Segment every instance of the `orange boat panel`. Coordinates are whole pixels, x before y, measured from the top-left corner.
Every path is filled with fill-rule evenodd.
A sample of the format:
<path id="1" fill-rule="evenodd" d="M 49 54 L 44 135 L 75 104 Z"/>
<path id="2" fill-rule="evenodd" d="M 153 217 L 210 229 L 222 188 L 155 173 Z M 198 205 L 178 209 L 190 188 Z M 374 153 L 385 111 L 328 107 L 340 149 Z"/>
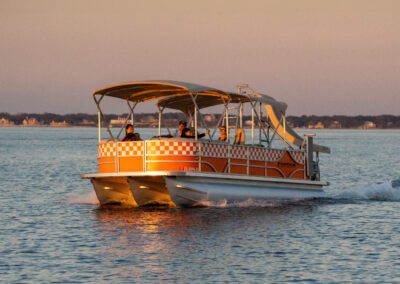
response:
<path id="1" fill-rule="evenodd" d="M 147 166 L 147 171 L 198 171 L 198 163 L 194 163 L 189 161 L 188 162 L 174 163 L 148 163 Z"/>
<path id="2" fill-rule="evenodd" d="M 103 173 L 114 172 L 116 171 L 115 164 L 115 158 L 113 157 L 101 157 L 103 158 L 98 158 L 98 169 L 99 173 Z"/>
<path id="3" fill-rule="evenodd" d="M 266 172 L 265 168 L 265 162 L 259 161 L 250 161 L 249 164 L 250 164 L 249 173 L 252 176 L 265 176 Z"/>
<path id="4" fill-rule="evenodd" d="M 119 171 L 123 172 L 138 171 L 143 171 L 143 157 L 134 156 L 132 157 L 120 157 L 119 160 Z"/>
<path id="5" fill-rule="evenodd" d="M 239 174 L 255 176 L 263 176 L 304 179 L 305 158 L 303 152 L 299 151 L 290 151 L 244 146 L 230 146 L 223 144 L 217 144 L 189 141 L 152 141 L 146 142 L 146 148 L 143 141 L 135 142 L 112 142 L 99 144 L 99 149 L 98 168 L 100 173 L 116 172 L 115 157 L 116 151 L 118 148 L 119 172 L 152 171 L 199 171 L 199 161 L 201 161 L 201 172 L 208 172 Z M 144 167 L 144 162 L 145 147 L 147 150 L 145 170 Z M 228 168 L 228 155 L 231 155 L 230 164 L 230 172 Z M 197 156 L 200 148 L 201 157 Z M 232 147 L 230 151 L 228 147 Z"/>
<path id="6" fill-rule="evenodd" d="M 221 158 L 203 157 L 201 158 L 202 164 L 202 171 L 211 172 L 223 173 L 226 171 L 227 163 L 227 159 Z"/>

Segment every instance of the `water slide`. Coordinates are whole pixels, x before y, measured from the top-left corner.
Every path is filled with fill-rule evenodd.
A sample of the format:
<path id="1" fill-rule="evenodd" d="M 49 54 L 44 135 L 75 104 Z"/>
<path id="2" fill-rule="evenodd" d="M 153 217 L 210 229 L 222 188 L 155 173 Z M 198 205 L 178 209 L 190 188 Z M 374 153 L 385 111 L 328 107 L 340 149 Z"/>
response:
<path id="1" fill-rule="evenodd" d="M 299 135 L 291 128 L 286 124 L 284 128 L 283 122 L 283 114 L 286 108 L 283 109 L 273 105 L 274 104 L 265 104 L 267 113 L 273 128 L 275 128 L 280 135 L 285 138 L 285 140 L 292 144 L 297 146 L 301 148 L 305 139 Z M 314 144 L 312 149 L 316 152 L 326 153 L 330 153 L 330 148 L 325 146 Z"/>

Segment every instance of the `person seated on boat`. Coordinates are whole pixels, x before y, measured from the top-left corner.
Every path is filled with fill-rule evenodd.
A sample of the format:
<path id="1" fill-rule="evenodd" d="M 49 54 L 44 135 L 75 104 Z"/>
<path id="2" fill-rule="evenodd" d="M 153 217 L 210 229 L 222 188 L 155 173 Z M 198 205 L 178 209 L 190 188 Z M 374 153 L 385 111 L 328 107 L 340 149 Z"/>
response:
<path id="1" fill-rule="evenodd" d="M 222 126 L 218 129 L 220 130 L 220 135 L 218 139 L 219 141 L 223 141 L 226 142 L 227 140 L 227 135 L 226 126 Z"/>
<path id="2" fill-rule="evenodd" d="M 243 129 L 242 128 L 238 128 L 236 131 L 235 139 L 234 144 L 237 145 L 244 145 L 245 143 L 245 133 Z"/>
<path id="3" fill-rule="evenodd" d="M 187 128 L 187 122 L 182 120 L 180 120 L 178 125 L 178 129 L 176 131 L 174 136 L 177 137 L 181 137 L 182 135 L 182 133 L 183 129 Z"/>
<path id="4" fill-rule="evenodd" d="M 126 127 L 126 134 L 122 141 L 142 141 L 142 140 L 139 133 L 134 133 L 134 126 L 131 124 L 127 124 Z"/>
<path id="5" fill-rule="evenodd" d="M 182 131 L 181 138 L 196 138 L 193 134 L 192 136 L 192 130 L 189 128 L 184 128 Z M 198 138 L 201 138 L 207 135 L 208 135 L 209 131 L 207 130 L 206 129 L 205 133 L 198 134 L 197 137 Z"/>

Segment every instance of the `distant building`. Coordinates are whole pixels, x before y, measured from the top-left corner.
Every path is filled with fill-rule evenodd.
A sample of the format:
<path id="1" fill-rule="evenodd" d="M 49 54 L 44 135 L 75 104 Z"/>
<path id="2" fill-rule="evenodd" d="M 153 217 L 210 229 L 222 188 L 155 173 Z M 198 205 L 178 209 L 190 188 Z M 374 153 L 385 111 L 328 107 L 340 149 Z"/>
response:
<path id="1" fill-rule="evenodd" d="M 250 120 L 245 120 L 244 123 L 245 126 L 251 127 L 252 123 L 252 121 Z"/>
<path id="2" fill-rule="evenodd" d="M 287 121 L 286 120 L 287 125 L 292 128 L 295 128 L 295 126 L 293 122 Z"/>
<path id="3" fill-rule="evenodd" d="M 167 119 L 163 119 L 162 122 L 163 126 L 168 127 L 177 128 L 178 124 L 178 120 L 173 118 L 171 119 L 165 118 Z M 156 127 L 158 125 L 152 125 L 154 126 L 150 126 L 152 127 Z"/>
<path id="4" fill-rule="evenodd" d="M 204 120 L 207 122 L 212 123 L 216 121 L 216 118 L 214 114 L 208 114 L 204 116 Z"/>
<path id="5" fill-rule="evenodd" d="M 39 121 L 35 118 L 31 118 L 27 117 L 23 120 L 22 125 L 25 126 L 39 126 L 41 125 Z"/>
<path id="6" fill-rule="evenodd" d="M 65 120 L 62 122 L 56 122 L 54 121 L 50 122 L 49 126 L 52 127 L 66 127 L 70 126 Z"/>
<path id="7" fill-rule="evenodd" d="M 370 121 L 365 121 L 363 125 L 360 127 L 363 129 L 372 129 L 376 128 L 376 124 Z"/>
<path id="8" fill-rule="evenodd" d="M 158 116 L 157 118 L 154 116 L 150 114 L 151 115 L 145 115 L 139 120 L 135 121 L 135 126 L 140 127 L 145 127 L 143 128 L 150 127 L 154 127 L 158 126 Z M 165 124 L 165 119 L 162 119 L 162 122 L 164 126 Z"/>
<path id="9" fill-rule="evenodd" d="M 150 124 L 154 123 L 158 123 L 158 117 L 157 119 L 152 115 L 144 115 L 140 121 L 140 122 L 144 123 L 148 123 Z"/>
<path id="10" fill-rule="evenodd" d="M 335 129 L 341 129 L 342 127 L 341 123 L 338 121 L 333 121 L 330 126 L 330 128 Z"/>
<path id="11" fill-rule="evenodd" d="M 96 126 L 96 122 L 86 119 L 83 119 L 81 122 L 77 123 L 77 126 Z"/>
<path id="12" fill-rule="evenodd" d="M 315 126 L 315 129 L 324 129 L 325 127 L 323 123 L 322 122 L 318 122 Z"/>
<path id="13" fill-rule="evenodd" d="M 322 122 L 318 122 L 318 123 L 314 125 L 315 124 L 308 124 L 307 128 L 310 129 L 324 129 L 325 127 L 323 123 Z"/>
<path id="14" fill-rule="evenodd" d="M 117 119 L 111 119 L 110 122 L 109 127 L 122 127 L 125 123 L 126 122 L 128 124 L 133 124 L 132 120 L 128 120 L 127 122 L 125 118 L 118 117 Z"/>
<path id="15" fill-rule="evenodd" d="M 12 121 L 8 119 L 4 118 L 0 118 L 0 126 L 13 126 L 15 125 L 14 121 Z"/>

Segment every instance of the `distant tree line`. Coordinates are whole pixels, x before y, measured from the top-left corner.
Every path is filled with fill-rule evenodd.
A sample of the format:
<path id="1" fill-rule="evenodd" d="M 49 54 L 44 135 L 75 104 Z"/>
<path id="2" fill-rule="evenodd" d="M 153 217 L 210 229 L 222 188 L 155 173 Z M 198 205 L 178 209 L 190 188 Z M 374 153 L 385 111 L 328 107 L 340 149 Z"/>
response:
<path id="1" fill-rule="evenodd" d="M 332 125 L 339 125 L 343 128 L 358 128 L 366 122 L 371 122 L 375 124 L 377 128 L 400 128 L 400 116 L 389 115 L 367 116 L 318 116 L 314 115 L 308 116 L 305 115 L 301 116 L 288 116 L 287 120 L 292 126 L 301 128 L 306 127 L 310 125 L 315 125 L 320 122 L 327 128 L 331 128 Z"/>
<path id="2" fill-rule="evenodd" d="M 8 119 L 12 121 L 17 125 L 22 124 L 23 120 L 27 118 L 34 118 L 42 124 L 46 125 L 51 123 L 52 121 L 57 122 L 62 122 L 64 121 L 71 125 L 78 125 L 85 121 L 91 121 L 97 123 L 98 118 L 97 114 L 77 113 L 68 114 L 42 113 L 25 113 L 11 114 L 4 112 L 0 112 L 0 119 L 4 118 Z M 139 113 L 134 115 L 134 121 L 141 121 L 148 120 L 149 117 L 153 117 L 154 119 L 158 120 L 158 113 Z M 110 123 L 111 119 L 126 118 L 128 114 L 125 113 L 123 114 L 104 114 L 103 123 Z M 185 115 L 182 113 L 163 113 L 163 119 L 185 119 Z"/>
<path id="3" fill-rule="evenodd" d="M 367 116 L 318 116 L 314 115 L 308 116 L 305 115 L 301 116 L 287 116 L 287 122 L 293 127 L 306 128 L 311 125 L 315 125 L 319 123 L 323 124 L 325 128 L 358 128 L 366 122 L 371 122 L 375 124 L 377 128 L 389 129 L 394 128 L 400 128 L 400 116 L 389 115 Z M 3 112 L 0 115 L 0 119 L 5 118 L 15 122 L 16 125 L 22 124 L 23 120 L 28 117 L 31 118 L 35 118 L 42 124 L 48 124 L 53 121 L 56 122 L 62 122 L 64 121 L 71 125 L 80 125 L 83 121 L 97 123 L 97 114 L 76 113 L 70 114 L 40 113 L 25 113 L 11 114 Z M 134 115 L 134 122 L 147 122 L 152 119 L 156 121 L 158 120 L 158 113 L 139 113 Z M 175 123 L 179 120 L 185 119 L 185 115 L 182 113 L 163 113 L 163 122 Z M 108 124 L 112 119 L 123 118 L 127 117 L 127 113 L 123 114 L 106 114 L 105 113 L 103 123 Z M 218 120 L 221 114 L 214 114 L 211 124 L 215 124 Z M 244 116 L 244 120 L 250 120 L 251 116 Z"/>

